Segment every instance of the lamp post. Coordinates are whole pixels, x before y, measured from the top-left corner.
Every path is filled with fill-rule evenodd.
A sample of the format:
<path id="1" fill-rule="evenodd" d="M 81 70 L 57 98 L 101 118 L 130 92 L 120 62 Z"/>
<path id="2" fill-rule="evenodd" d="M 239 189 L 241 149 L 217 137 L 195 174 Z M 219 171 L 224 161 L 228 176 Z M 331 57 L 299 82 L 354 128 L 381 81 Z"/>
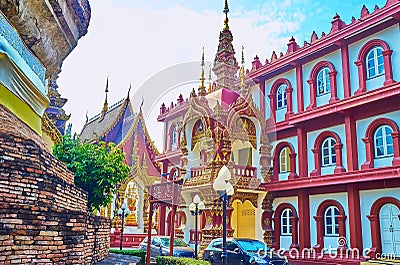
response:
<path id="1" fill-rule="evenodd" d="M 122 250 L 123 238 L 124 227 L 124 223 L 125 217 L 129 215 L 130 213 L 130 211 L 126 204 L 127 203 L 123 203 L 121 207 L 118 211 L 118 215 L 122 218 L 122 226 L 121 230 L 120 245 L 120 250 Z"/>
<path id="2" fill-rule="evenodd" d="M 198 257 L 198 216 L 202 214 L 203 210 L 205 209 L 205 205 L 204 204 L 201 200 L 199 196 L 200 195 L 196 195 L 193 200 L 193 201 L 189 206 L 189 210 L 194 217 L 195 215 L 195 258 L 197 261 Z"/>
<path id="3" fill-rule="evenodd" d="M 234 188 L 230 182 L 231 174 L 228 168 L 224 165 L 220 170 L 217 177 L 214 181 L 213 185 L 213 189 L 218 193 L 223 204 L 223 217 L 222 215 L 223 221 L 223 232 L 222 230 L 223 249 L 221 257 L 222 259 L 222 265 L 227 265 L 227 248 L 226 239 L 227 235 L 226 226 L 226 212 L 227 204 L 234 192 Z"/>

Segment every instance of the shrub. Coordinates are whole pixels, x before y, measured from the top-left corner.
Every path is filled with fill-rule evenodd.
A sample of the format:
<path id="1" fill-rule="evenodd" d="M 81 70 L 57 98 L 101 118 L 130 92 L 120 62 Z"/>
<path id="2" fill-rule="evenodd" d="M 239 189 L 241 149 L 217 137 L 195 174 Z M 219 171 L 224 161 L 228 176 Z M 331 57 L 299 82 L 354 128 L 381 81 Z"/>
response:
<path id="1" fill-rule="evenodd" d="M 110 249 L 109 252 L 111 253 L 127 255 L 136 256 L 141 258 L 141 264 L 144 265 L 145 265 L 146 259 L 146 251 L 142 250 L 135 250 L 137 249 L 128 250 Z"/>
<path id="2" fill-rule="evenodd" d="M 67 168 L 73 172 L 75 184 L 88 192 L 88 206 L 90 211 L 100 211 L 101 207 L 105 207 L 112 202 L 113 196 L 118 190 L 118 185 L 127 179 L 130 169 L 125 163 L 125 156 L 122 150 L 116 147 L 114 143 L 99 142 L 96 144 L 91 144 L 87 142 L 81 142 L 78 137 L 71 138 L 71 135 L 65 135 L 60 143 L 54 146 L 53 151 L 54 156 L 66 164 Z"/>
<path id="3" fill-rule="evenodd" d="M 185 258 L 166 256 L 160 256 L 156 257 L 156 265 L 209 265 L 210 263 L 206 261 L 192 259 L 190 258 Z"/>

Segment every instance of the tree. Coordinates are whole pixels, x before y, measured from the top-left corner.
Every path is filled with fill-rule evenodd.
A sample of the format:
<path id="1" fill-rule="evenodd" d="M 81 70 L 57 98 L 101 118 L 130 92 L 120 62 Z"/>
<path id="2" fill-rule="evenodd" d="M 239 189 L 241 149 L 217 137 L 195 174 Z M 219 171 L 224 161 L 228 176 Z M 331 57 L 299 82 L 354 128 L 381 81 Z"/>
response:
<path id="1" fill-rule="evenodd" d="M 55 157 L 65 163 L 68 169 L 74 173 L 75 180 L 75 184 L 88 192 L 88 207 L 90 211 L 100 210 L 100 207 L 105 206 L 112 202 L 113 194 L 117 193 L 117 185 L 127 179 L 129 172 L 129 168 L 125 163 L 125 156 L 121 149 L 117 148 L 114 143 L 109 143 L 101 142 L 94 144 L 87 143 L 86 141 L 81 142 L 77 136 L 73 138 L 69 135 L 65 135 L 60 143 L 54 146 L 53 153 Z"/>

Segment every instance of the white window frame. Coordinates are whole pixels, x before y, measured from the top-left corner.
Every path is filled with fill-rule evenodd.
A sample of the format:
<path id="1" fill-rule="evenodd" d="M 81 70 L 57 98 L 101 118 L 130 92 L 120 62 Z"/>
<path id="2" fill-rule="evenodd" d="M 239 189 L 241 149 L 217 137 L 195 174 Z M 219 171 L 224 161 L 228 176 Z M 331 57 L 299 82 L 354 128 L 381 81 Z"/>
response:
<path id="1" fill-rule="evenodd" d="M 340 214 L 340 212 L 336 206 L 330 206 L 325 210 L 324 219 L 324 228 L 325 236 L 339 236 L 339 221 L 337 218 Z M 332 233 L 328 233 L 328 227 L 332 227 L 331 228 Z M 331 220 L 331 224 L 328 224 L 327 220 L 328 218 Z M 335 215 L 335 210 L 338 213 L 336 214 Z M 337 234 L 336 231 L 336 227 L 337 229 Z"/>
<path id="2" fill-rule="evenodd" d="M 290 218 L 293 216 L 292 210 L 288 208 L 287 208 L 283 210 L 281 214 L 281 235 L 286 236 L 292 235 L 292 226 Z M 283 220 L 286 220 L 286 224 L 284 224 Z"/>
<path id="3" fill-rule="evenodd" d="M 395 155 L 394 154 L 394 153 L 393 138 L 391 142 L 392 143 L 388 143 L 388 137 L 392 137 L 391 133 L 393 132 L 392 128 L 390 126 L 386 125 L 382 125 L 375 130 L 374 137 L 374 146 L 375 158 L 381 158 L 391 156 Z M 378 146 L 377 143 L 377 137 L 382 138 L 382 145 Z M 383 154 L 381 155 L 378 154 L 378 148 L 382 148 L 383 150 Z M 391 145 L 393 153 L 389 153 L 388 149 Z M 389 128 L 389 133 L 385 130 Z M 380 137 L 377 133 L 381 133 Z"/>
<path id="4" fill-rule="evenodd" d="M 317 96 L 321 96 L 330 93 L 331 89 L 330 78 L 329 74 L 330 70 L 328 67 L 324 67 L 319 70 L 317 75 L 316 78 L 316 88 Z M 324 91 L 320 92 L 320 89 L 321 85 L 323 90 Z M 320 80 L 321 82 L 321 83 L 319 82 Z"/>
<path id="5" fill-rule="evenodd" d="M 367 54 L 365 59 L 365 63 L 367 79 L 370 79 L 384 74 L 385 71 L 384 66 L 384 60 L 382 52 L 383 52 L 383 48 L 379 46 L 376 46 L 371 49 Z M 374 75 L 370 75 L 370 69 L 371 69 L 373 68 L 375 73 Z M 372 62 L 371 66 L 367 65 L 371 60 Z M 379 64 L 379 59 L 381 59 L 381 64 Z M 380 51 L 380 54 L 377 53 Z M 381 71 L 378 70 L 381 69 Z"/>
<path id="6" fill-rule="evenodd" d="M 332 166 L 336 165 L 336 154 L 334 146 L 336 144 L 336 140 L 332 137 L 328 137 L 322 142 L 321 149 L 321 166 Z M 328 157 L 328 163 L 325 163 L 325 157 Z M 326 156 L 324 152 L 326 150 L 327 150 L 328 150 L 328 154 Z M 326 146 L 325 148 L 325 144 L 328 144 L 327 148 Z M 335 157 L 335 161 L 333 161 L 333 157 Z"/>
<path id="7" fill-rule="evenodd" d="M 287 105 L 287 98 L 286 91 L 287 85 L 285 84 L 280 84 L 277 90 L 276 97 L 277 106 L 277 110 L 285 108 Z"/>
<path id="8" fill-rule="evenodd" d="M 290 156 L 289 158 L 290 151 L 289 147 L 286 146 L 282 148 L 279 154 L 279 172 L 281 173 L 285 173 L 290 171 Z M 283 170 L 281 169 L 284 168 Z"/>

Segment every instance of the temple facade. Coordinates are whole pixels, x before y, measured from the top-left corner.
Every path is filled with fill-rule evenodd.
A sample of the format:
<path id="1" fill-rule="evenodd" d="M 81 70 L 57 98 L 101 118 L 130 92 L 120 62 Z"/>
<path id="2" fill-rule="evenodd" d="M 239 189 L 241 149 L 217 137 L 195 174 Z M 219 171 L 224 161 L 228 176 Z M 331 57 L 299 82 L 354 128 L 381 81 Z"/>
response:
<path id="1" fill-rule="evenodd" d="M 308 264 L 357 264 L 368 259 L 400 257 L 400 146 L 399 136 L 400 114 L 400 69 L 399 1 L 388 0 L 385 6 L 369 11 L 364 5 L 359 16 L 346 23 L 337 14 L 333 17 L 331 31 L 318 37 L 314 31 L 310 40 L 301 45 L 291 38 L 285 51 L 278 54 L 274 51 L 270 59 L 263 64 L 256 55 L 249 71 L 238 65 L 232 43 L 233 36 L 229 26 L 227 1 L 225 5 L 225 25 L 219 36 L 219 44 L 213 68 L 216 79 L 206 88 L 203 69 L 198 90 L 186 100 L 181 96 L 168 108 L 163 103 L 158 119 L 164 126 L 164 151 L 155 161 L 162 163 L 163 181 L 171 180 L 177 167 L 185 181 L 182 190 L 181 207 L 173 225 L 167 222 L 169 209 L 160 208 L 159 234 L 169 234 L 174 226 L 176 235 L 194 243 L 194 220 L 187 207 L 197 193 L 207 206 L 200 218 L 199 237 L 203 246 L 222 234 L 221 204 L 211 185 L 222 165 L 230 167 L 235 191 L 228 208 L 228 236 L 258 238 L 276 249 L 285 249 L 288 256 Z"/>
<path id="2" fill-rule="evenodd" d="M 124 233 L 131 235 L 123 246 L 137 246 L 143 238 L 147 225 L 148 219 L 147 186 L 155 182 L 159 182 L 161 169 L 159 163 L 155 162 L 155 158 L 159 153 L 152 141 L 148 133 L 141 108 L 138 113 L 134 113 L 129 96 L 129 92 L 126 98 L 108 107 L 107 95 L 108 91 L 108 81 L 107 79 L 106 92 L 106 98 L 101 113 L 87 120 L 80 134 L 81 140 L 93 143 L 101 141 L 108 143 L 114 143 L 117 147 L 122 149 L 125 155 L 125 162 L 131 168 L 128 179 L 120 185 L 118 193 L 114 195 L 113 202 L 108 206 L 102 209 L 101 215 L 112 219 L 112 233 L 121 229 L 122 220 L 116 213 L 125 201 L 131 213 L 126 217 Z M 119 244 L 119 239 L 116 244 Z"/>

